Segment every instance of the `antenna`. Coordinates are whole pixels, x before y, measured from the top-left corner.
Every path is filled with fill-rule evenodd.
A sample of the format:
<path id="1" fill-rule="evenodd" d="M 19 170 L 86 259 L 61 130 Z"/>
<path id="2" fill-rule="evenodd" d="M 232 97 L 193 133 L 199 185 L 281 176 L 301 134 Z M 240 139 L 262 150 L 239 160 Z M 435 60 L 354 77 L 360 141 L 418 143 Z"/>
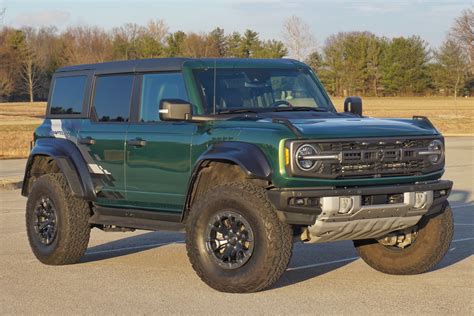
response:
<path id="1" fill-rule="evenodd" d="M 214 76 L 213 97 L 213 113 L 215 116 L 216 112 L 216 79 L 216 71 L 217 73 L 216 67 L 217 61 L 218 60 L 214 59 Z"/>

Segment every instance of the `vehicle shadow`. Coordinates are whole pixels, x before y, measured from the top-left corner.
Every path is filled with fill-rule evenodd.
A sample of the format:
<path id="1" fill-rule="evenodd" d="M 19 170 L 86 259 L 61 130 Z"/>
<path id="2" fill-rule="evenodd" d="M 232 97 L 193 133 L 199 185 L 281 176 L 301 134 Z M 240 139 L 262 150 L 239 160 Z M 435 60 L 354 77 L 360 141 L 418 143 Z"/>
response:
<path id="1" fill-rule="evenodd" d="M 273 288 L 278 288 L 293 285 L 314 278 L 341 268 L 359 259 L 354 259 L 357 255 L 351 241 L 344 241 L 344 242 L 310 245 L 295 244 L 295 250 L 290 267 L 276 284 Z M 458 190 L 453 190 L 452 195 L 449 200 L 453 208 L 454 224 L 454 238 L 448 251 L 440 263 L 427 273 L 447 268 L 460 262 L 474 254 L 474 234 L 473 226 L 474 224 L 474 203 L 469 200 L 469 192 Z M 294 257 L 300 254 L 305 252 L 305 256 L 299 260 Z M 330 259 L 324 257 L 330 253 L 338 255 Z M 354 258 L 346 261 L 339 261 L 346 259 Z"/>
<path id="2" fill-rule="evenodd" d="M 135 254 L 141 252 L 176 243 L 182 243 L 184 240 L 184 234 L 175 232 L 150 232 L 142 234 L 124 238 L 88 248 L 85 255 L 80 262 L 83 263 L 98 261 Z"/>
<path id="3" fill-rule="evenodd" d="M 341 242 L 317 244 L 315 245 L 295 243 L 292 259 L 289 268 L 273 288 L 285 287 L 317 277 L 344 267 L 359 259 L 351 241 L 341 241 Z M 109 242 L 89 248 L 81 262 L 85 263 L 98 261 L 131 255 L 175 243 L 182 243 L 184 239 L 184 233 L 164 232 L 150 232 Z M 469 239 L 474 237 L 472 226 L 473 222 L 474 203 L 468 200 L 469 195 L 466 191 L 453 190 L 453 196 L 450 200 L 453 206 L 462 206 L 462 208 L 453 208 L 455 226 L 454 241 L 444 259 L 432 271 L 444 269 L 466 259 L 474 254 L 474 241 Z"/>

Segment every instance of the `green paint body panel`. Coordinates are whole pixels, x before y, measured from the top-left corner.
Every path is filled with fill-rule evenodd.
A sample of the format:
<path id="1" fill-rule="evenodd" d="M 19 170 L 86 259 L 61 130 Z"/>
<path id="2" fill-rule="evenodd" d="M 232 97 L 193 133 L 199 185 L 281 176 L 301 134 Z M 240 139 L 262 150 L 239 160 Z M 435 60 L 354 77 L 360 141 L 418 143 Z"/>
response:
<path id="1" fill-rule="evenodd" d="M 190 177 L 200 157 L 212 144 L 224 141 L 238 141 L 256 145 L 265 155 L 271 168 L 271 184 L 278 188 L 369 186 L 409 183 L 439 179 L 445 170 L 440 170 L 434 173 L 416 176 L 326 180 L 327 179 L 290 177 L 286 173 L 284 165 L 284 141 L 298 138 L 293 131 L 283 124 L 274 122 L 268 118 L 243 117 L 226 120 L 211 120 L 199 122 L 169 122 L 141 123 L 137 122 L 117 123 L 95 123 L 86 118 L 62 119 L 62 129 L 70 135 L 72 141 L 82 138 L 91 137 L 95 138 L 95 144 L 81 146 L 82 150 L 90 155 L 87 164 L 96 164 L 104 171 L 106 180 L 102 180 L 96 190 L 105 193 L 98 196 L 97 204 L 106 206 L 138 208 L 170 212 L 182 212 L 186 199 Z M 301 133 L 300 138 L 307 139 L 371 138 L 410 136 L 435 136 L 440 135 L 430 124 L 422 120 L 359 118 L 338 116 L 334 109 L 334 117 L 320 118 L 308 115 L 308 118 L 288 118 Z M 307 67 L 303 64 L 277 61 L 199 60 L 185 62 L 182 71 L 189 99 L 197 116 L 202 113 L 202 101 L 193 76 L 193 69 L 219 68 L 248 67 L 256 68 L 275 67 Z M 35 131 L 35 137 L 53 137 L 51 119 L 46 119 L 42 125 Z M 146 146 L 140 147 L 127 145 L 127 140 L 142 139 L 146 141 Z M 329 97 L 316 76 L 312 74 L 328 101 L 332 105 Z"/>
<path id="2" fill-rule="evenodd" d="M 192 138 L 197 128 L 197 124 L 180 122 L 158 122 L 146 124 L 130 124 L 127 133 L 127 140 L 140 139 L 146 140 L 146 145 L 142 147 L 127 146 L 125 163 L 127 199 L 131 205 L 138 208 L 153 209 L 159 209 L 169 211 L 181 212 L 186 198 L 187 186 L 191 171 L 190 158 Z"/>

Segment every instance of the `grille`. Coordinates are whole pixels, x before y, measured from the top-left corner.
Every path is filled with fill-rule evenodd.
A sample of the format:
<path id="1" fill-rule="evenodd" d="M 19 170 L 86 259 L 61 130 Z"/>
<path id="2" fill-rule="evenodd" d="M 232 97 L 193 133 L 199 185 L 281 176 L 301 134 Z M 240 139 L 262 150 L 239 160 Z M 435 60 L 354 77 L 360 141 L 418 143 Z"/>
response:
<path id="1" fill-rule="evenodd" d="M 300 176 L 311 177 L 334 178 L 364 178 L 419 175 L 444 168 L 443 164 L 433 166 L 427 159 L 427 155 L 419 155 L 418 152 L 426 150 L 429 144 L 434 138 L 383 138 L 381 139 L 353 140 L 341 141 L 328 141 L 308 142 L 302 141 L 299 143 L 310 143 L 320 150 L 319 155 L 330 155 L 337 156 L 339 159 L 322 160 L 320 164 L 314 169 L 305 173 L 293 169 L 293 173 Z M 292 146 L 294 149 L 299 147 L 298 143 Z"/>

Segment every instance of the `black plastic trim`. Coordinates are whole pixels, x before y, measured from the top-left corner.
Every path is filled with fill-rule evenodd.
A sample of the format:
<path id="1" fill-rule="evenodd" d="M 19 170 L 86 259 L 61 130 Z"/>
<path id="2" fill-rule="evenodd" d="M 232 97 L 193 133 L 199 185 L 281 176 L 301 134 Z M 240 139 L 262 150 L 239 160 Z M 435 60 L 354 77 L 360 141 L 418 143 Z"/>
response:
<path id="1" fill-rule="evenodd" d="M 230 142 L 222 142 L 211 145 L 208 150 L 203 153 L 197 160 L 190 177 L 188 184 L 187 196 L 185 206 L 182 215 L 182 219 L 184 220 L 185 215 L 191 203 L 191 199 L 194 189 L 194 185 L 198 177 L 199 171 L 211 161 L 231 162 L 239 165 L 246 174 L 248 178 L 268 180 L 271 180 L 271 168 L 265 154 L 256 145 L 242 142 L 228 141 Z"/>
<path id="2" fill-rule="evenodd" d="M 184 231 L 184 225 L 181 221 L 181 213 L 176 213 L 151 211 L 136 209 L 115 208 L 98 206 L 94 206 L 93 210 L 94 212 L 89 221 L 91 224 L 100 225 L 113 225 L 119 227 L 138 229 L 150 230 L 154 231 L 159 230 Z"/>
<path id="3" fill-rule="evenodd" d="M 74 143 L 66 139 L 54 138 L 41 138 L 36 141 L 35 146 L 29 156 L 26 166 L 22 190 L 22 195 L 27 196 L 29 192 L 28 191 L 29 180 L 31 176 L 31 167 L 36 156 L 45 156 L 53 158 L 66 178 L 67 181 L 74 195 L 85 199 L 89 201 L 94 201 L 96 197 L 92 180 L 88 167 L 79 150 Z"/>
<path id="4" fill-rule="evenodd" d="M 372 186 L 366 187 L 340 188 L 330 188 L 326 187 L 322 188 L 297 188 L 271 189 L 267 191 L 267 196 L 271 202 L 279 212 L 283 212 L 305 214 L 314 214 L 319 215 L 322 211 L 316 207 L 306 207 L 289 205 L 289 199 L 293 197 L 318 198 L 324 197 L 337 196 L 364 195 L 394 194 L 408 192 L 431 191 L 447 190 L 447 194 L 442 197 L 435 198 L 432 207 L 429 211 L 429 215 L 435 213 L 438 206 L 445 202 L 452 188 L 453 182 L 448 180 L 439 180 L 432 182 L 425 182 L 402 185 Z"/>
<path id="5" fill-rule="evenodd" d="M 296 136 L 299 139 L 303 138 L 302 137 L 300 130 L 292 124 L 290 120 L 282 118 L 273 118 L 272 121 L 274 123 L 282 124 L 289 128 Z"/>
<path id="6" fill-rule="evenodd" d="M 209 147 L 209 149 L 200 156 L 197 161 L 196 166 L 200 166 L 203 161 L 230 161 L 240 166 L 249 178 L 253 178 L 271 180 L 271 168 L 265 155 L 257 145 L 241 142 L 230 141 L 228 142 L 222 142 L 216 143 Z"/>

